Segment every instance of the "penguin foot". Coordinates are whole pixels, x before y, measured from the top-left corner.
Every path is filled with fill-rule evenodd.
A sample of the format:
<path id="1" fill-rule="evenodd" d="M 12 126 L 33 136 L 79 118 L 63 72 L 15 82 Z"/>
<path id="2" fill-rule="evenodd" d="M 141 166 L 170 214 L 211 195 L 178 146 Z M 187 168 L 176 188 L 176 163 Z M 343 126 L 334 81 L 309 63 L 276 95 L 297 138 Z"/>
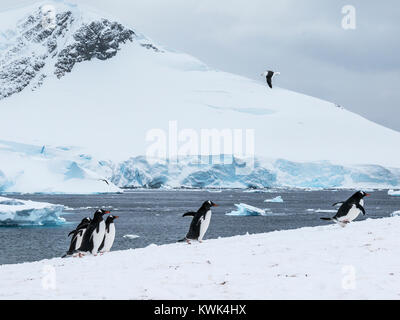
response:
<path id="1" fill-rule="evenodd" d="M 191 245 L 191 243 L 189 239 L 186 239 L 187 244 Z"/>

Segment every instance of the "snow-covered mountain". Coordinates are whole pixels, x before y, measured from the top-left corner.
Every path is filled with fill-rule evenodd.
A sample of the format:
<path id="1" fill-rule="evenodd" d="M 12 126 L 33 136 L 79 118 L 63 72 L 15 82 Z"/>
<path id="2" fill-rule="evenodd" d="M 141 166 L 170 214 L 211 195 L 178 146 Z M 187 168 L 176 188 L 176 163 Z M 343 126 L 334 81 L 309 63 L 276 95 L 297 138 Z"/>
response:
<path id="1" fill-rule="evenodd" d="M 51 1 L 0 13 L 0 139 L 4 141 L 0 147 L 0 188 L 4 191 L 39 191 L 64 192 L 63 180 L 68 180 L 71 162 L 79 169 L 92 171 L 93 176 L 109 179 L 119 186 L 236 186 L 240 187 L 293 186 L 303 187 L 400 186 L 400 151 L 396 147 L 400 140 L 400 133 L 381 126 L 331 103 L 276 87 L 270 91 L 261 78 L 259 82 L 228 73 L 210 69 L 202 62 L 188 55 L 163 48 L 116 18 L 98 13 L 86 7 L 61 1 Z M 236 157 L 231 164 L 224 166 L 213 163 L 198 165 L 193 154 L 174 164 L 150 164 L 145 156 L 153 142 L 148 132 L 166 133 L 167 153 L 175 146 L 171 136 L 176 135 L 180 152 L 191 133 L 200 136 L 203 129 L 228 129 L 228 134 L 236 129 L 253 130 L 256 161 L 252 166 Z M 28 178 L 26 167 L 38 163 L 45 166 L 49 182 L 57 172 L 57 184 L 53 181 L 51 188 L 46 188 L 44 179 L 34 180 L 34 169 Z M 37 153 L 44 145 L 47 150 L 53 150 L 54 158 L 47 158 L 45 164 Z M 28 189 L 24 187 L 25 183 L 18 183 L 24 176 L 30 181 Z M 90 169 L 80 156 L 91 158 Z M 169 131 L 171 123 L 178 125 L 175 131 Z M 61 166 L 56 165 L 65 158 L 69 160 Z M 85 175 L 80 175 L 81 183 L 87 180 Z M 15 156 L 19 158 L 20 168 L 14 160 Z M 71 184 L 67 192 L 74 192 Z M 199 154 L 205 154 L 199 146 Z M 92 192 L 92 185 L 87 187 Z"/>

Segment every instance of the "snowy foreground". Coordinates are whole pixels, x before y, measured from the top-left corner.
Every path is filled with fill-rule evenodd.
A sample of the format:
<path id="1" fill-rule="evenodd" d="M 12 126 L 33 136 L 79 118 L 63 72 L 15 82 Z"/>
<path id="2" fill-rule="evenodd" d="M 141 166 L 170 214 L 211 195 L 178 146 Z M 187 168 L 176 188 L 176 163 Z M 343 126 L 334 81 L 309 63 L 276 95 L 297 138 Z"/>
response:
<path id="1" fill-rule="evenodd" d="M 251 235 L 207 241 L 202 244 L 178 244 L 159 246 L 154 245 L 143 249 L 115 252 L 97 257 L 46 260 L 40 262 L 0 266 L 0 299 L 400 299 L 400 250 L 398 239 L 400 224 L 400 216 L 385 219 L 356 222 L 344 229 L 335 225 L 256 235 Z"/>

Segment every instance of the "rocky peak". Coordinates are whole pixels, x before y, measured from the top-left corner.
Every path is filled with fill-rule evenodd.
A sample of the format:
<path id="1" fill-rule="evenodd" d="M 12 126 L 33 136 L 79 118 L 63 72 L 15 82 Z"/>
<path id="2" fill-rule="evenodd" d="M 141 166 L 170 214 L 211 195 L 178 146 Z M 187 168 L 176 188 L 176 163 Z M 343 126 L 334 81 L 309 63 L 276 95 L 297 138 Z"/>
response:
<path id="1" fill-rule="evenodd" d="M 92 18 L 84 18 L 85 13 L 77 10 L 59 9 L 52 15 L 41 6 L 17 23 L 14 30 L 6 30 L 14 35 L 7 45 L 0 46 L 4 50 L 0 50 L 0 100 L 23 90 L 28 87 L 34 90 L 40 87 L 47 77 L 53 75 L 60 78 L 71 72 L 77 63 L 94 59 L 106 60 L 114 57 L 125 43 L 137 40 L 142 47 L 153 51 L 160 52 L 158 48 L 152 44 L 138 39 L 135 32 L 119 23 L 102 17 Z"/>

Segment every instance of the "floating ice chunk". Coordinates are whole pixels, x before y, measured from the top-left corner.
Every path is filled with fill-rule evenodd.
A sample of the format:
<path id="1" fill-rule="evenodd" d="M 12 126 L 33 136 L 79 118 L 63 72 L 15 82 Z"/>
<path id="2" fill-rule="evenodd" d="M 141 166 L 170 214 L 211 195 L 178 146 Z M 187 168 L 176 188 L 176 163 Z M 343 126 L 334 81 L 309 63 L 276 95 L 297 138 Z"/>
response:
<path id="1" fill-rule="evenodd" d="M 240 204 L 235 204 L 238 210 L 228 213 L 225 215 L 232 216 L 265 216 L 266 214 L 266 210 L 265 210 L 255 207 L 242 203 Z"/>
<path id="2" fill-rule="evenodd" d="M 208 189 L 207 191 L 210 193 L 222 193 L 222 190 L 212 190 Z"/>
<path id="3" fill-rule="evenodd" d="M 393 196 L 400 196 L 400 190 L 397 191 L 393 190 L 389 190 L 388 193 L 388 195 Z"/>
<path id="4" fill-rule="evenodd" d="M 242 192 L 247 193 L 266 193 L 270 191 L 263 189 L 247 189 L 249 190 L 245 190 Z"/>
<path id="5" fill-rule="evenodd" d="M 65 219 L 60 217 L 65 206 L 47 203 L 35 202 L 28 200 L 19 200 L 0 197 L 0 226 L 30 226 L 53 225 L 57 225 L 65 223 Z"/>
<path id="6" fill-rule="evenodd" d="M 336 213 L 337 211 L 338 210 L 334 210 L 330 209 L 332 210 L 318 209 L 308 209 L 305 211 L 309 212 L 324 213 Z"/>
<path id="7" fill-rule="evenodd" d="M 277 197 L 272 199 L 268 199 L 263 202 L 276 203 L 282 203 L 284 202 L 281 196 L 279 196 Z"/>
<path id="8" fill-rule="evenodd" d="M 396 211 L 391 214 L 392 217 L 399 216 L 400 216 L 400 211 Z"/>
<path id="9" fill-rule="evenodd" d="M 131 235 L 127 234 L 129 235 L 125 235 L 122 237 L 126 239 L 133 240 L 141 237 L 137 235 Z"/>

